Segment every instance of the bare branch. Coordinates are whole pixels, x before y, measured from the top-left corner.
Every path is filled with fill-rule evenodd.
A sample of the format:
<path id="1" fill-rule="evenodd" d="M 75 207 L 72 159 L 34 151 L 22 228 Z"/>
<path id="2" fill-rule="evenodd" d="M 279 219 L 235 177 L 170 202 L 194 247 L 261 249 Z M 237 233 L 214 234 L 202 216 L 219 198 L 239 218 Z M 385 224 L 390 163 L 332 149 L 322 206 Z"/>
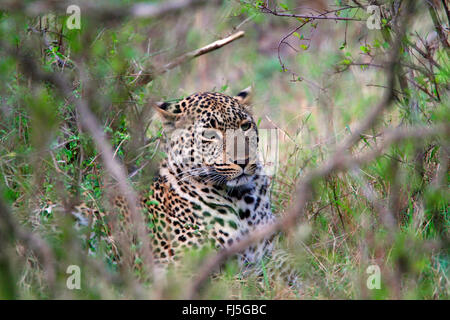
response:
<path id="1" fill-rule="evenodd" d="M 174 68 L 195 58 L 218 49 L 244 36 L 246 32 L 242 31 L 239 31 L 227 37 L 213 42 L 203 47 L 184 54 L 176 58 L 172 61 L 166 64 L 162 67 L 157 68 L 156 71 L 150 72 L 142 72 L 137 75 L 136 85 L 144 85 L 154 79 L 156 76 L 161 75 Z"/>
<path id="2" fill-rule="evenodd" d="M 357 168 L 371 161 L 381 154 L 386 148 L 396 142 L 407 139 L 422 139 L 433 136 L 440 135 L 444 135 L 448 137 L 450 133 L 450 125 L 439 125 L 434 127 L 421 127 L 403 128 L 395 130 L 390 133 L 386 133 L 384 143 L 376 148 L 367 153 L 357 157 L 353 157 L 339 153 L 340 156 L 335 156 L 318 168 L 305 175 L 302 179 L 295 193 L 298 196 L 295 202 L 282 218 L 277 219 L 274 223 L 265 227 L 255 231 L 245 238 L 231 246 L 223 249 L 217 254 L 208 259 L 200 268 L 197 276 L 192 282 L 187 290 L 187 299 L 195 298 L 199 289 L 208 276 L 228 258 L 241 252 L 253 244 L 258 242 L 272 235 L 281 230 L 287 231 L 295 226 L 297 221 L 304 213 L 307 202 L 310 200 L 314 182 L 327 177 L 331 174 L 337 172 Z"/>
<path id="3" fill-rule="evenodd" d="M 172 69 L 192 59 L 213 51 L 218 49 L 244 36 L 245 32 L 243 31 L 239 31 L 223 39 L 218 40 L 203 47 L 193 51 L 187 53 L 180 56 L 164 66 L 163 68 L 164 72 Z"/>
<path id="4" fill-rule="evenodd" d="M 445 49 L 449 49 L 450 47 L 450 46 L 447 40 L 447 37 L 442 25 L 439 20 L 439 17 L 434 6 L 429 2 L 427 2 L 428 6 L 428 9 L 434 25 L 437 33 L 438 33 L 440 41 Z"/>
<path id="5" fill-rule="evenodd" d="M 81 98 L 75 100 L 75 104 L 80 116 L 81 123 L 89 132 L 98 148 L 107 171 L 118 181 L 118 188 L 127 201 L 131 213 L 132 225 L 136 227 L 138 238 L 142 243 L 144 258 L 147 266 L 153 271 L 153 256 L 151 252 L 151 244 L 149 242 L 142 215 L 137 208 L 137 196 L 128 182 L 126 171 L 123 166 L 114 157 L 114 153 L 112 148 L 105 136 L 102 127 L 88 107 L 88 103 L 85 99 Z M 15 52 L 5 43 L 0 40 L 0 45 L 16 56 L 21 63 L 24 73 L 30 75 L 33 80 L 37 81 L 50 82 L 58 89 L 61 95 L 66 98 L 72 96 L 72 89 L 69 82 L 62 74 L 53 72 L 54 73 L 43 72 L 39 66 L 34 62 L 32 58 L 25 55 L 20 52 Z M 82 74 L 80 78 L 85 78 Z"/>

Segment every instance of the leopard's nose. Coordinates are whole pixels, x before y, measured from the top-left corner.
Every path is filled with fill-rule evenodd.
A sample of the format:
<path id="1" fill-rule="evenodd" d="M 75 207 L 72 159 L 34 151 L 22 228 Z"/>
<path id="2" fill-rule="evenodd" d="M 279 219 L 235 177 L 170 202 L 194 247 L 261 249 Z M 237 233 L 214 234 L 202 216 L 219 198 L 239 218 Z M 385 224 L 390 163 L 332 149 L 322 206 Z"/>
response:
<path id="1" fill-rule="evenodd" d="M 241 170 L 245 170 L 245 168 L 248 164 L 249 162 L 249 158 L 244 159 L 246 160 L 236 160 L 235 159 L 234 164 L 238 165 L 243 169 Z"/>

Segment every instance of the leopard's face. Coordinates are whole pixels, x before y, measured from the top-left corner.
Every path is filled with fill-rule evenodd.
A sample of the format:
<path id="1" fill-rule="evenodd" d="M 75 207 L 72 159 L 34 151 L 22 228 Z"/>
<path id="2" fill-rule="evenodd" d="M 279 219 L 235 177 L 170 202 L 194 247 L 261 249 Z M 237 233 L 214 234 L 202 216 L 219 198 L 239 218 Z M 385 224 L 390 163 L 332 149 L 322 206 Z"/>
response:
<path id="1" fill-rule="evenodd" d="M 220 93 L 205 93 L 195 94 L 175 103 L 164 103 L 159 105 L 157 109 L 162 116 L 168 136 L 167 151 L 169 164 L 180 179 L 193 179 L 208 184 L 225 185 L 232 187 L 250 184 L 260 171 L 257 148 L 258 144 L 258 131 L 254 120 L 246 103 L 249 92 L 244 91 L 234 98 Z"/>

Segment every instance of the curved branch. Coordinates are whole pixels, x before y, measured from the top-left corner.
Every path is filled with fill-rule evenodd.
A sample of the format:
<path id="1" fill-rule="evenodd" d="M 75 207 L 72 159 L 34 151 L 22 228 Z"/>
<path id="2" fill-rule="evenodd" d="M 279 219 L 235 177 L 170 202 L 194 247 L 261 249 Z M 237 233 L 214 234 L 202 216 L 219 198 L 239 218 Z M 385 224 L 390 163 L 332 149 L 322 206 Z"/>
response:
<path id="1" fill-rule="evenodd" d="M 414 6 L 411 2 L 407 7 L 399 32 L 391 48 L 390 57 L 388 66 L 387 89 L 379 104 L 372 109 L 366 118 L 365 118 L 352 130 L 352 134 L 348 137 L 337 147 L 335 152 L 331 158 L 318 168 L 311 171 L 302 178 L 294 193 L 297 197 L 294 203 L 283 217 L 278 219 L 272 224 L 257 230 L 245 238 L 229 247 L 222 250 L 216 255 L 207 260 L 200 268 L 198 276 L 194 278 L 187 289 L 187 298 L 190 299 L 196 296 L 201 286 L 211 273 L 223 263 L 228 258 L 242 251 L 254 243 L 272 235 L 281 230 L 285 231 L 295 226 L 298 219 L 304 215 L 305 208 L 312 195 L 313 185 L 317 180 L 324 178 L 337 171 L 347 170 L 361 164 L 366 163 L 380 153 L 380 149 L 366 156 L 355 158 L 348 156 L 350 148 L 360 140 L 362 134 L 376 123 L 381 113 L 390 106 L 394 98 L 394 81 L 400 58 L 400 50 L 401 44 L 409 17 L 414 10 Z M 427 129 L 421 130 L 415 129 L 407 132 L 408 134 L 394 132 L 393 137 L 385 140 L 389 143 L 395 142 L 410 136 L 418 138 L 422 138 L 427 134 L 436 134 L 436 128 Z M 448 133 L 448 125 L 444 130 Z"/>
<path id="2" fill-rule="evenodd" d="M 229 36 L 219 40 L 217 40 L 205 46 L 195 50 L 186 53 L 176 58 L 170 62 L 161 67 L 156 68 L 156 70 L 148 72 L 139 72 L 135 80 L 137 86 L 144 85 L 152 81 L 155 77 L 163 74 L 174 68 L 195 58 L 205 54 L 216 50 L 244 36 L 246 32 L 242 31 L 239 31 Z"/>

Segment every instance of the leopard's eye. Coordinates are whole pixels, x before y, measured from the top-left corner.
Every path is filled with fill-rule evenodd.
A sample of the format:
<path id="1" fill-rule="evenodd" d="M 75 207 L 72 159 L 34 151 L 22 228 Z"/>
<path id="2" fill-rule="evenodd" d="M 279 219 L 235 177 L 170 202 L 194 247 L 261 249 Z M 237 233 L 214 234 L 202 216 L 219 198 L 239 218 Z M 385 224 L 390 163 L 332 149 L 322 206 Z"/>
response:
<path id="1" fill-rule="evenodd" d="M 216 130 L 211 130 L 205 130 L 203 134 L 203 136 L 205 139 L 214 140 L 218 140 L 220 139 L 220 135 L 219 134 Z"/>
<path id="2" fill-rule="evenodd" d="M 244 131 L 246 131 L 250 129 L 252 125 L 251 126 L 251 122 L 246 122 L 242 124 L 241 125 L 241 129 Z"/>

